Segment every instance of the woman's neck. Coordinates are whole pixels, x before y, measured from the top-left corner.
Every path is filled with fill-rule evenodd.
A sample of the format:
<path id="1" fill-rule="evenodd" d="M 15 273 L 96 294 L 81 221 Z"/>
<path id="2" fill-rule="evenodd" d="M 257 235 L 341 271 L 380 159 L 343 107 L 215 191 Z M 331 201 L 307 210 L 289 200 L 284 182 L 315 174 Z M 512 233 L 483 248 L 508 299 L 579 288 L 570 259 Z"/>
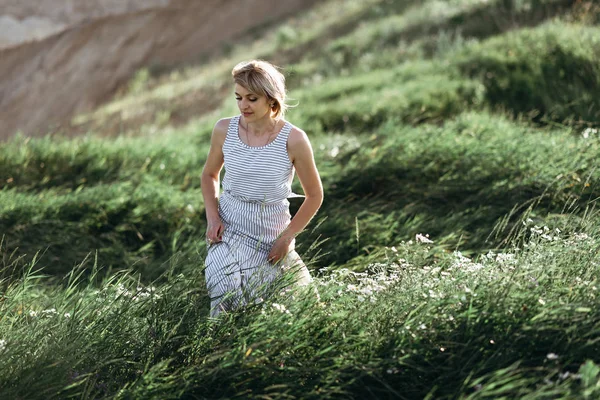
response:
<path id="1" fill-rule="evenodd" d="M 243 127 L 252 135 L 258 137 L 272 134 L 278 125 L 279 121 L 268 115 L 260 119 L 249 123 L 242 117 Z"/>

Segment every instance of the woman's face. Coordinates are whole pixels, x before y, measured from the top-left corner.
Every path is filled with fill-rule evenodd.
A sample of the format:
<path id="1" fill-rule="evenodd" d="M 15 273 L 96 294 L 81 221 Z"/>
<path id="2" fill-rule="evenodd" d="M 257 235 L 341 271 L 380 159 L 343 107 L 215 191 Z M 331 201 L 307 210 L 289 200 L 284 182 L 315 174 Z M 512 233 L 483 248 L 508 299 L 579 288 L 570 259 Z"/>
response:
<path id="1" fill-rule="evenodd" d="M 239 84 L 235 84 L 235 94 L 238 107 L 245 120 L 251 122 L 262 118 L 266 116 L 271 117 L 271 108 L 268 100 L 265 96 L 254 94 Z"/>

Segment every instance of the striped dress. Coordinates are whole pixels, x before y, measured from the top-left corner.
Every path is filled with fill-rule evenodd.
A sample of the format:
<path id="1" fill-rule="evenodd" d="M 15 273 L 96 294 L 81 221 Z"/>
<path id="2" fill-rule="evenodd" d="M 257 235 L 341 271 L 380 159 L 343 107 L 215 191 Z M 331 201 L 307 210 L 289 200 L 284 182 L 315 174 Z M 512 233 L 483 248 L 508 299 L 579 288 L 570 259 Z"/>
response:
<path id="1" fill-rule="evenodd" d="M 206 261 L 205 277 L 211 302 L 211 316 L 216 316 L 222 311 L 230 310 L 249 303 L 259 301 L 267 294 L 270 283 L 285 271 L 292 270 L 294 278 L 301 284 L 307 284 L 311 279 L 308 270 L 295 251 L 290 252 L 284 260 L 276 265 L 268 262 L 268 254 L 274 242 L 290 222 L 289 202 L 287 198 L 298 196 L 292 193 L 291 186 L 294 174 L 294 168 L 287 151 L 287 142 L 292 126 L 287 120 L 274 140 L 265 146 L 255 147 L 245 144 L 239 137 L 239 116 L 231 118 L 223 148 L 225 174 L 222 182 L 223 190 L 219 198 L 219 213 L 224 226 L 222 241 L 209 246 Z"/>

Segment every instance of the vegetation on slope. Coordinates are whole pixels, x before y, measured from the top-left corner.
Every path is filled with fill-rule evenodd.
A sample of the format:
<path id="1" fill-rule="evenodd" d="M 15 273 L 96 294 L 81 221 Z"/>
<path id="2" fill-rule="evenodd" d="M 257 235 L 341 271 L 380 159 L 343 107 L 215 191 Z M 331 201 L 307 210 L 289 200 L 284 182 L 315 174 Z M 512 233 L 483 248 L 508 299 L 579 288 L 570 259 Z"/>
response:
<path id="1" fill-rule="evenodd" d="M 142 71 L 118 99 L 78 122 L 97 131 L 78 138 L 14 139 L 0 147 L 0 229 L 2 233 L 0 283 L 0 369 L 0 392 L 5 398 L 100 397 L 135 398 L 282 397 L 519 398 L 596 397 L 600 386 L 598 277 L 598 219 L 600 136 L 598 129 L 600 10 L 593 2 L 552 0 L 448 1 L 330 0 L 301 16 L 257 32 L 203 64 L 166 72 Z M 289 120 L 309 132 L 327 195 L 318 216 L 299 240 L 298 249 L 317 278 L 307 294 L 286 292 L 216 322 L 207 319 L 208 306 L 202 273 L 204 220 L 199 177 L 215 119 L 237 113 L 230 91 L 229 68 L 240 59 L 266 57 L 285 66 L 292 95 L 300 104 L 289 112 Z M 210 104 L 200 99 L 192 111 L 189 100 L 199 93 L 209 94 Z M 126 119 L 135 109 L 146 110 L 152 118 Z M 116 139 L 101 136 L 121 132 Z"/>

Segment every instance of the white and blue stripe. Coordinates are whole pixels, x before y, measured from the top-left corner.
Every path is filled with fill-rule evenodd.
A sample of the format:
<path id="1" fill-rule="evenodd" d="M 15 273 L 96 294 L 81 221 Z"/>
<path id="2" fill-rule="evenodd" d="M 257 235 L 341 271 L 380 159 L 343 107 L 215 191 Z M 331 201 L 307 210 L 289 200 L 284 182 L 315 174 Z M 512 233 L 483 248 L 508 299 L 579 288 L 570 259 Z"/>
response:
<path id="1" fill-rule="evenodd" d="M 283 269 L 295 268 L 299 283 L 309 283 L 310 273 L 295 251 L 290 253 L 281 265 L 273 265 L 266 260 L 273 243 L 290 222 L 289 202 L 287 198 L 293 196 L 291 185 L 295 172 L 287 151 L 287 142 L 292 125 L 286 121 L 284 126 L 273 141 L 264 146 L 255 147 L 245 144 L 239 136 L 239 116 L 231 118 L 223 147 L 225 174 L 223 181 L 223 191 L 219 199 L 219 213 L 225 228 L 222 237 L 222 241 L 210 246 L 207 254 L 205 275 L 211 302 L 211 315 L 214 316 L 224 310 L 229 310 L 264 296 L 269 283 L 275 279 Z"/>

